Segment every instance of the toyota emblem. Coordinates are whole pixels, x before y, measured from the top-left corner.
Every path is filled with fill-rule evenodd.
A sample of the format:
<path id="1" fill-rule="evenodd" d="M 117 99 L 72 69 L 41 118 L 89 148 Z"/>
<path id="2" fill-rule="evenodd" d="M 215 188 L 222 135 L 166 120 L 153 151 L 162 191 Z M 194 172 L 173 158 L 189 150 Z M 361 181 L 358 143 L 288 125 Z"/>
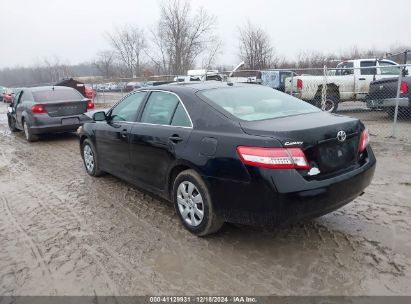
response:
<path id="1" fill-rule="evenodd" d="M 337 137 L 338 141 L 343 142 L 346 140 L 346 132 L 342 130 L 337 133 Z"/>

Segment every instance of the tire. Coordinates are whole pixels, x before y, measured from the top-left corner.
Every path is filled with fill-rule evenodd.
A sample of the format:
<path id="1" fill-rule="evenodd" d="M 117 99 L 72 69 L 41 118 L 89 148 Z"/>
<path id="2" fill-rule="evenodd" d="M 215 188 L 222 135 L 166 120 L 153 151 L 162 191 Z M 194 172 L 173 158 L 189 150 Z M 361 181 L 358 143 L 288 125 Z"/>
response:
<path id="1" fill-rule="evenodd" d="M 29 142 L 34 142 L 38 140 L 38 136 L 33 134 L 31 130 L 30 126 L 24 119 L 22 122 L 24 134 L 25 135 L 25 139 Z"/>
<path id="2" fill-rule="evenodd" d="M 100 170 L 99 166 L 97 154 L 96 150 L 94 146 L 89 139 L 85 139 L 82 144 L 81 149 L 83 162 L 87 173 L 91 176 L 97 177 L 102 175 L 104 173 Z"/>
<path id="3" fill-rule="evenodd" d="M 185 228 L 193 234 L 199 236 L 205 236 L 216 232 L 223 226 L 224 221 L 216 215 L 212 200 L 207 186 L 198 173 L 193 170 L 187 170 L 180 173 L 176 178 L 173 185 L 172 196 L 176 211 L 177 214 Z"/>
<path id="4" fill-rule="evenodd" d="M 14 118 L 8 115 L 8 126 L 11 132 L 16 132 L 20 131 L 20 130 L 16 128 L 16 122 Z"/>
<path id="5" fill-rule="evenodd" d="M 339 103 L 339 99 L 338 96 L 332 95 L 327 95 L 327 97 L 325 105 L 325 109 L 322 109 L 322 103 L 321 99 L 316 101 L 316 106 L 324 111 L 332 113 L 336 113 L 338 108 Z"/>

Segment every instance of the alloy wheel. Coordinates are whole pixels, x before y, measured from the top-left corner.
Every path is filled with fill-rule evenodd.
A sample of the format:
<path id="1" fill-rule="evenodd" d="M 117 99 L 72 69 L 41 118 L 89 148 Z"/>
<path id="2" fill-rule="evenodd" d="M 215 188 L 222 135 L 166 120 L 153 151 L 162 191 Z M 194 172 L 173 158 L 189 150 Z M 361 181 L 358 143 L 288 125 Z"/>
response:
<path id="1" fill-rule="evenodd" d="M 183 181 L 179 186 L 177 190 L 177 197 L 178 209 L 180 214 L 185 222 L 190 225 L 194 227 L 198 226 L 202 223 L 204 216 L 204 206 L 203 199 L 199 191 L 196 186 L 192 183 L 188 181 Z"/>
<path id="2" fill-rule="evenodd" d="M 86 168 L 88 172 L 92 173 L 94 169 L 94 155 L 90 145 L 86 144 L 83 149 L 83 155 Z"/>

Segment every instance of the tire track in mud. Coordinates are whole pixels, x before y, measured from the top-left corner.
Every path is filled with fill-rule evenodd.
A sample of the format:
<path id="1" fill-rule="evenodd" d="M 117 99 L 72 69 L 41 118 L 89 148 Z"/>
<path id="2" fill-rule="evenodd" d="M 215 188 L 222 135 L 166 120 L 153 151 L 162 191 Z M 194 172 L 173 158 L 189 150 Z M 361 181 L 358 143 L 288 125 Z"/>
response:
<path id="1" fill-rule="evenodd" d="M 52 288 L 51 293 L 55 295 L 56 294 L 56 290 L 54 286 L 54 282 L 53 275 L 44 258 L 44 255 L 41 249 L 37 246 L 35 241 L 22 226 L 17 219 L 13 214 L 11 210 L 8 202 L 6 198 L 2 197 L 2 205 L 4 214 L 9 222 L 14 226 L 19 234 L 19 238 L 25 239 L 25 243 L 29 245 L 29 249 L 30 249 L 37 264 L 40 268 L 42 273 L 43 279 L 45 278 Z"/>

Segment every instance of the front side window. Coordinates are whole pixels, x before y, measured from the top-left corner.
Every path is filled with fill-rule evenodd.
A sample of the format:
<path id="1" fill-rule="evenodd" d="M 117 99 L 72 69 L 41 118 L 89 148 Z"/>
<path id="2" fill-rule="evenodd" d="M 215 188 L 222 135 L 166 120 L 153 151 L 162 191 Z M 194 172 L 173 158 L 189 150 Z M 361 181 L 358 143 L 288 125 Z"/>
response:
<path id="1" fill-rule="evenodd" d="M 126 97 L 119 103 L 115 106 L 111 112 L 111 121 L 118 122 L 123 121 L 127 121 L 131 122 L 135 121 L 137 117 L 137 113 L 142 102 L 146 94 L 145 92 L 137 92 L 133 94 Z"/>
<path id="2" fill-rule="evenodd" d="M 397 77 L 400 73 L 400 69 L 398 66 L 391 62 L 385 61 L 379 61 L 380 71 L 381 71 L 381 75 L 397 75 Z"/>
<path id="3" fill-rule="evenodd" d="M 223 110 L 242 120 L 251 121 L 270 119 L 302 114 L 318 112 L 322 111 L 306 102 L 289 95 L 267 87 L 250 85 L 250 86 L 241 87 L 221 88 L 206 90 L 197 93 L 199 97 L 208 102 L 218 110 Z"/>
<path id="4" fill-rule="evenodd" d="M 361 75 L 375 75 L 376 73 L 376 68 L 373 67 L 376 66 L 376 61 L 361 61 L 360 63 L 361 71 Z"/>

